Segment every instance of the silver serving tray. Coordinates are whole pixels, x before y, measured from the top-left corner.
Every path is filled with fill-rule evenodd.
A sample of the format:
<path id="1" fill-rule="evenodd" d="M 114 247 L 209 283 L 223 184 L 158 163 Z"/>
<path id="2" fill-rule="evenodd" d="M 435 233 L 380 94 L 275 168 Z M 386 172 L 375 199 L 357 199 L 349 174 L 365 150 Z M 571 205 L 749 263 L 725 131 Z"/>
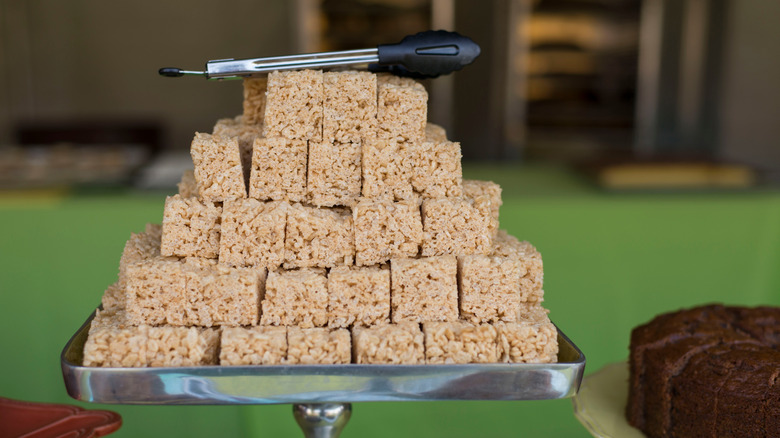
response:
<path id="1" fill-rule="evenodd" d="M 568 398 L 576 394 L 582 380 L 586 360 L 579 348 L 559 330 L 559 347 L 558 364 L 501 364 L 417 365 L 357 365 L 225 366 L 123 368 L 83 367 L 83 348 L 94 312 L 66 344 L 61 356 L 61 365 L 68 394 L 76 400 L 101 403 L 158 405 L 163 404 L 185 405 L 315 403 L 343 403 L 377 401 L 501 400 L 534 400 Z"/>

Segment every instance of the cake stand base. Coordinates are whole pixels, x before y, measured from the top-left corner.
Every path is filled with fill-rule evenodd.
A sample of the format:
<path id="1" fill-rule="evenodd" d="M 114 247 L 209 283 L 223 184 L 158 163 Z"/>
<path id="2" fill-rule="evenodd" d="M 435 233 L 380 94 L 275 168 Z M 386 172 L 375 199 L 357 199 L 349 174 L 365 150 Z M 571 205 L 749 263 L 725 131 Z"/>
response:
<path id="1" fill-rule="evenodd" d="M 352 408 L 350 403 L 299 403 L 293 405 L 293 413 L 296 420 L 303 431 L 306 438 L 338 438 L 349 419 L 350 419 Z"/>

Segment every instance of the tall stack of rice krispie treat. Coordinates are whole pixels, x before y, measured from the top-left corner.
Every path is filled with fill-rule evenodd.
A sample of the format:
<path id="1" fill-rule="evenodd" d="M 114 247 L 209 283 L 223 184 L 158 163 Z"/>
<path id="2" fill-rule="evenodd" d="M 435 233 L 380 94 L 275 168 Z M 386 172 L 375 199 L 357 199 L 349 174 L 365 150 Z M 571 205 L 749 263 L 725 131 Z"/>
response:
<path id="1" fill-rule="evenodd" d="M 427 122 L 427 90 L 415 80 L 366 72 L 305 70 L 270 73 L 267 77 L 244 79 L 243 114 L 218 120 L 211 133 L 195 133 L 190 147 L 194 169 L 183 174 L 177 193 L 165 199 L 161 225 L 149 224 L 142 233 L 132 234 L 120 258 L 118 281 L 106 290 L 85 346 L 85 366 L 134 366 L 346 364 L 544 363 L 557 361 L 557 331 L 543 306 L 543 261 L 537 249 L 500 229 L 501 187 L 490 181 L 463 180 L 460 143 L 450 140 L 442 127 Z"/>

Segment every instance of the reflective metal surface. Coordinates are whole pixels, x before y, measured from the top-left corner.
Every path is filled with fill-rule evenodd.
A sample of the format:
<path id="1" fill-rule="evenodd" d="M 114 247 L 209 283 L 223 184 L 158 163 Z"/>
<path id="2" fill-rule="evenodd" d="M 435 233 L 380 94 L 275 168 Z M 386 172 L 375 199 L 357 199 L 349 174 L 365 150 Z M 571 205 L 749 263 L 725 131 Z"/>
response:
<path id="1" fill-rule="evenodd" d="M 357 365 L 224 366 L 129 368 L 82 367 L 83 348 L 93 314 L 65 346 L 61 356 L 61 363 L 66 389 L 73 399 L 91 402 L 131 404 L 229 404 L 340 403 L 376 401 L 493 400 L 533 400 L 567 398 L 577 393 L 585 366 L 585 355 L 559 330 L 559 362 L 554 364 L 502 364 L 426 365 Z"/>
<path id="2" fill-rule="evenodd" d="M 308 403 L 306 404 L 293 404 L 293 411 L 294 417 L 304 433 L 305 438 L 338 438 L 341 432 L 351 416 L 352 409 L 350 403 Z"/>

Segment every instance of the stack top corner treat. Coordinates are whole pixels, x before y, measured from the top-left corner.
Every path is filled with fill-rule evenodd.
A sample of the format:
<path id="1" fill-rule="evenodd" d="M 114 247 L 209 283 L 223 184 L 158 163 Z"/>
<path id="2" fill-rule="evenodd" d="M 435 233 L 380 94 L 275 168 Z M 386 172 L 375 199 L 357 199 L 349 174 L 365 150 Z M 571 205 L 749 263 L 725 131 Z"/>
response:
<path id="1" fill-rule="evenodd" d="M 449 139 L 444 128 L 427 122 L 427 89 L 415 80 L 363 71 L 303 71 L 271 72 L 267 78 L 244 79 L 243 114 L 218 120 L 210 133 L 195 132 L 191 146 L 193 170 L 183 174 L 178 193 L 166 198 L 161 225 L 149 225 L 144 232 L 131 235 L 120 260 L 118 282 L 108 288 L 85 347 L 85 366 L 249 365 L 315 363 L 395 363 L 556 362 L 558 333 L 543 307 L 543 265 L 539 251 L 500 229 L 501 188 L 495 182 L 463 180 L 460 144 Z"/>

